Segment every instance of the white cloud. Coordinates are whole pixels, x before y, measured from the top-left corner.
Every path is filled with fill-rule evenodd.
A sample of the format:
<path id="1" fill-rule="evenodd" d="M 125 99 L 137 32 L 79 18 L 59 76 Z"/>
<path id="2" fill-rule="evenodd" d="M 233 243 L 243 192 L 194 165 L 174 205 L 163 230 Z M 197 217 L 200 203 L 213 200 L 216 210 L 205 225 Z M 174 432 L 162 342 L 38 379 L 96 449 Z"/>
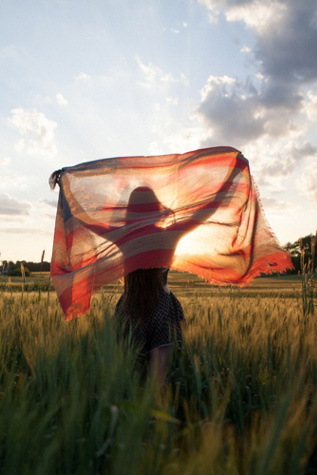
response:
<path id="1" fill-rule="evenodd" d="M 242 150 L 244 155 L 251 160 L 250 164 L 251 168 L 251 172 L 259 186 L 264 187 L 271 192 L 278 193 L 278 192 L 287 191 L 284 184 L 285 179 L 291 178 L 296 171 L 299 165 L 301 166 L 307 159 L 311 158 L 312 154 L 316 153 L 315 148 L 311 144 L 297 140 L 296 136 L 291 134 L 284 139 L 280 139 L 269 141 L 266 137 L 262 137 L 245 145 Z"/>
<path id="2" fill-rule="evenodd" d="M 49 200 L 47 199 L 44 199 L 40 200 L 40 203 L 44 203 L 45 205 L 49 207 L 53 207 L 55 210 L 57 207 L 57 205 L 58 203 L 56 199 Z"/>
<path id="3" fill-rule="evenodd" d="M 265 34 L 277 27 L 283 18 L 287 11 L 287 6 L 278 0 L 255 0 L 251 2 L 237 2 L 239 5 L 233 5 L 227 9 L 225 14 L 228 21 L 234 22 L 237 21 L 242 21 L 250 28 L 254 30 L 259 34 Z"/>
<path id="4" fill-rule="evenodd" d="M 5 228 L 1 229 L 1 233 L 13 234 L 14 235 L 29 234 L 33 236 L 34 239 L 34 228 L 29 228 L 21 227 L 19 228 L 15 227 L 13 228 Z M 38 229 L 36 232 L 36 235 L 51 237 L 52 236 L 52 232 L 50 231 L 46 231 L 42 229 Z"/>
<path id="5" fill-rule="evenodd" d="M 75 77 L 76 80 L 84 81 L 86 82 L 91 80 L 91 76 L 86 73 L 82 72 L 76 76 Z"/>
<path id="6" fill-rule="evenodd" d="M 161 141 L 154 140 L 149 145 L 149 154 L 154 155 L 160 155 L 166 153 L 166 150 L 175 151 L 178 153 L 183 153 L 189 150 L 194 150 L 200 148 L 202 142 L 206 141 L 209 136 L 209 131 L 199 125 L 190 127 L 177 127 L 177 123 L 170 123 L 168 127 L 164 131 L 157 126 L 153 130 L 162 137 Z"/>
<path id="7" fill-rule="evenodd" d="M 179 78 L 175 78 L 171 73 L 167 73 L 163 75 L 161 75 L 163 76 L 159 79 L 164 82 L 176 83 L 180 83 L 186 86 L 189 86 L 189 81 L 186 77 L 184 73 L 180 73 L 180 74 Z"/>
<path id="8" fill-rule="evenodd" d="M 274 80 L 284 81 L 296 85 L 300 82 L 311 81 L 317 79 L 317 62 L 313 61 L 317 47 L 317 31 L 316 27 L 317 9 L 317 0 L 307 0 L 303 1 L 293 0 L 197 0 L 210 11 L 213 21 L 222 11 L 228 21 L 233 22 L 241 21 L 254 33 L 256 41 L 255 56 L 261 66 L 262 73 Z"/>
<path id="9" fill-rule="evenodd" d="M 8 164 L 9 162 L 10 164 L 11 158 L 7 156 L 6 156 L 0 155 L 0 165 L 4 166 Z"/>
<path id="10" fill-rule="evenodd" d="M 139 67 L 141 69 L 145 76 L 145 80 L 148 82 L 147 86 L 150 86 L 156 79 L 162 75 L 162 70 L 157 66 L 152 64 L 151 62 L 146 65 L 146 64 L 142 62 L 141 58 L 138 56 L 136 56 L 136 60 Z M 146 85 L 143 82 L 142 85 Z"/>
<path id="11" fill-rule="evenodd" d="M 301 175 L 300 179 L 296 180 L 296 188 L 300 191 L 302 195 L 308 197 L 313 202 L 316 207 L 317 205 L 317 185 L 316 187 L 317 179 L 317 161 L 309 164 Z"/>
<path id="12" fill-rule="evenodd" d="M 233 22 L 242 21 L 247 28 L 252 30 L 255 36 L 254 57 L 254 65 L 260 69 L 258 73 L 262 74 L 266 82 L 266 91 L 267 101 L 270 96 L 272 100 L 292 104 L 300 102 L 300 85 L 317 79 L 317 63 L 313 60 L 317 46 L 317 31 L 316 27 L 317 9 L 317 2 L 313 0 L 302 2 L 294 0 L 198 0 L 206 6 L 213 16 L 223 13 L 227 20 Z"/>
<path id="13" fill-rule="evenodd" d="M 237 146 L 240 146 L 252 139 L 253 140 L 265 133 L 265 126 L 266 122 L 265 109 L 262 104 L 258 99 L 255 88 L 250 84 L 243 84 L 234 78 L 226 76 L 220 77 L 209 76 L 207 83 L 203 88 L 201 92 L 202 101 L 198 109 L 198 112 L 207 126 L 221 143 L 233 143 Z"/>
<path id="14" fill-rule="evenodd" d="M 56 216 L 56 212 L 58 203 L 56 199 L 40 199 L 37 201 L 36 210 L 37 216 L 39 216 L 44 220 L 47 222 L 51 222 L 51 220 L 55 220 Z M 41 227 L 45 227 L 44 221 L 43 220 L 43 226 Z M 33 215 L 34 217 L 34 212 Z"/>
<path id="15" fill-rule="evenodd" d="M 151 155 L 159 155 L 163 154 L 163 151 L 160 144 L 156 141 L 152 141 L 149 145 L 148 148 L 150 156 Z"/>
<path id="16" fill-rule="evenodd" d="M 179 34 L 180 32 L 180 30 L 175 28 L 164 28 L 166 27 L 162 28 L 162 31 L 165 32 L 167 31 L 175 34 Z"/>
<path id="17" fill-rule="evenodd" d="M 176 97 L 166 97 L 165 100 L 168 104 L 175 105 L 175 106 L 178 105 L 179 101 L 180 100 Z"/>
<path id="18" fill-rule="evenodd" d="M 245 45 L 244 44 L 240 50 L 241 53 L 249 53 L 251 52 L 251 48 Z"/>
<path id="19" fill-rule="evenodd" d="M 310 122 L 315 123 L 317 122 L 317 91 L 311 90 L 310 89 L 307 93 L 306 97 L 305 108 L 305 112 L 307 116 L 307 118 Z"/>
<path id="20" fill-rule="evenodd" d="M 27 187 L 27 178 L 23 176 L 20 176 L 12 174 L 7 174 L 9 175 L 2 175 L 0 183 L 0 189 L 3 190 L 12 190 L 13 188 L 21 190 L 22 189 L 26 189 Z"/>
<path id="21" fill-rule="evenodd" d="M 250 140 L 255 140 L 264 137 L 276 140 L 289 137 L 301 139 L 310 125 L 306 118 L 308 114 L 312 118 L 315 111 L 313 106 L 316 98 L 311 95 L 308 100 L 299 90 L 289 88 L 287 84 L 283 86 L 258 77 L 252 81 L 248 79 L 244 82 L 228 76 L 218 77 L 210 76 L 201 91 L 201 102 L 198 108 L 198 112 L 205 123 L 222 142 L 228 143 L 233 141 L 237 147 L 245 146 Z"/>
<path id="22" fill-rule="evenodd" d="M 280 201 L 275 198 L 269 197 L 270 198 L 264 197 L 262 199 L 261 197 L 261 202 L 265 210 L 267 210 L 273 213 L 279 214 L 285 212 L 290 206 L 290 204 L 283 201 Z"/>
<path id="23" fill-rule="evenodd" d="M 218 90 L 222 87 L 223 88 L 228 86 L 232 86 L 236 83 L 236 79 L 231 77 L 226 76 L 220 76 L 216 77 L 211 75 L 208 79 L 207 84 L 203 87 L 201 91 L 201 95 L 202 101 L 206 100 L 209 94 L 213 91 Z M 224 94 L 224 95 L 228 95 L 228 94 L 225 89 Z"/>
<path id="24" fill-rule="evenodd" d="M 16 199 L 9 196 L 8 194 L 4 193 L 0 193 L 0 215 L 10 215 L 8 216 L 17 215 L 26 215 L 30 214 L 31 206 L 28 202 L 24 201 L 19 201 Z"/>
<path id="25" fill-rule="evenodd" d="M 202 4 L 206 6 L 210 14 L 210 22 L 214 23 L 218 21 L 218 17 L 223 10 L 226 20 L 232 22 L 238 21 L 242 21 L 250 28 L 255 30 L 261 34 L 275 27 L 275 25 L 279 23 L 287 11 L 287 5 L 279 0 L 197 0 Z"/>
<path id="26" fill-rule="evenodd" d="M 179 153 L 183 153 L 189 150 L 194 150 L 200 148 L 200 144 L 208 139 L 210 132 L 203 127 L 196 125 L 198 126 L 186 127 L 181 127 L 177 128 L 170 133 L 165 136 L 162 142 L 167 145 L 170 150 L 175 150 Z"/>
<path id="27" fill-rule="evenodd" d="M 200 0 L 211 12 L 214 17 L 222 13 L 228 21 L 240 21 L 255 34 L 255 44 L 252 49 L 254 65 L 258 70 L 252 80 L 248 79 L 243 82 L 234 77 L 210 77 L 201 91 L 201 102 L 197 110 L 210 133 L 209 138 L 201 145 L 206 146 L 217 141 L 239 147 L 247 157 L 252 158 L 251 171 L 259 185 L 272 192 L 289 192 L 286 179 L 293 179 L 299 167 L 309 160 L 310 165 L 297 180 L 297 190 L 317 204 L 317 148 L 315 144 L 315 126 L 317 119 L 317 97 L 316 86 L 307 83 L 317 81 L 317 63 L 313 60 L 317 46 L 317 31 L 316 27 L 317 9 L 317 2 L 312 0 L 301 2 L 293 0 Z M 284 208 L 285 203 L 268 198 L 263 203 L 274 212 Z M 248 48 L 243 47 L 241 52 L 249 52 Z"/>
<path id="28" fill-rule="evenodd" d="M 21 107 L 12 110 L 9 120 L 12 125 L 16 127 L 20 134 L 22 135 L 23 139 L 19 140 L 16 146 L 17 151 L 21 152 L 25 152 L 29 155 L 35 155 L 42 154 L 52 156 L 56 154 L 57 150 L 55 142 L 54 131 L 57 126 L 57 123 L 49 119 L 42 113 L 34 109 L 30 110 L 26 110 Z"/>
<path id="29" fill-rule="evenodd" d="M 140 57 L 136 55 L 136 60 L 139 67 L 144 74 L 146 82 L 140 82 L 139 84 L 148 88 L 154 85 L 158 85 L 160 82 L 165 84 L 174 83 L 182 84 L 189 87 L 189 82 L 184 73 L 180 73 L 179 78 L 175 77 L 169 72 L 167 73 L 162 70 L 159 66 L 155 65 L 150 62 L 147 64 L 143 63 Z"/>
<path id="30" fill-rule="evenodd" d="M 56 98 L 58 103 L 61 105 L 67 105 L 68 103 L 68 102 L 61 93 L 57 93 L 59 94 L 56 94 Z"/>
<path id="31" fill-rule="evenodd" d="M 205 6 L 206 6 L 209 11 L 209 22 L 215 25 L 218 21 L 218 17 L 221 11 L 221 6 L 222 0 L 198 0 L 198 4 L 199 3 Z"/>
<path id="32" fill-rule="evenodd" d="M 311 158 L 316 156 L 317 158 L 317 147 L 306 141 L 301 145 L 294 145 L 292 149 L 291 148 L 291 153 L 295 160 L 300 160 L 306 158 L 306 157 Z"/>

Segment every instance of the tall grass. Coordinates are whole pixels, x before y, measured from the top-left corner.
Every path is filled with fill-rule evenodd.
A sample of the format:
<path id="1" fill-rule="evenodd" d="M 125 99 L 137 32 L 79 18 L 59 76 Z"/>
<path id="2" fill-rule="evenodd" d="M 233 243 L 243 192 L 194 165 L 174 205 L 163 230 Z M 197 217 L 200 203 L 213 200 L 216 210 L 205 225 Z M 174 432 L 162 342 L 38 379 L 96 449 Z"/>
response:
<path id="1" fill-rule="evenodd" d="M 233 474 L 268 475 L 313 473 L 314 461 L 313 452 L 317 444 L 317 404 L 316 395 L 317 382 L 316 321 L 310 313 L 303 319 L 301 299 L 283 298 L 210 297 L 207 291 L 202 297 L 184 296 L 180 298 L 187 318 L 183 350 L 174 353 L 166 386 L 159 393 L 154 383 L 145 377 L 134 349 L 124 347 L 110 319 L 117 297 L 99 296 L 94 299 L 90 315 L 65 323 L 55 297 L 51 293 L 49 306 L 46 294 L 25 294 L 21 305 L 21 295 L 3 293 L 0 304 L 0 474 L 7 474 L 174 474 Z"/>
<path id="2" fill-rule="evenodd" d="M 315 278 L 315 258 L 316 250 L 317 232 L 316 236 L 312 236 L 311 241 L 311 254 L 308 258 L 306 263 L 305 260 L 305 252 L 306 250 L 302 239 L 299 240 L 301 254 L 300 255 L 300 261 L 302 280 L 302 296 L 303 314 L 305 319 L 308 314 L 314 315 L 315 302 L 314 301 L 316 285 Z"/>

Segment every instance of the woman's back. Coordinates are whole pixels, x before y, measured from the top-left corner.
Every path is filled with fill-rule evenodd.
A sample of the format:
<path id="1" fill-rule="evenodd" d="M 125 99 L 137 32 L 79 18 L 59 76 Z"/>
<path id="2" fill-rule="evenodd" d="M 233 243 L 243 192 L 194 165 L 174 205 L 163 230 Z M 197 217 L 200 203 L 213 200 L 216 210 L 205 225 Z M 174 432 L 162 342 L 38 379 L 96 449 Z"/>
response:
<path id="1" fill-rule="evenodd" d="M 166 292 L 162 285 L 159 291 L 159 298 L 156 307 L 150 311 L 144 318 L 140 318 L 139 308 L 136 303 L 129 312 L 127 311 L 124 293 L 120 298 L 117 304 L 115 312 L 120 324 L 124 329 L 125 336 L 131 332 L 133 341 L 140 349 L 140 355 L 148 355 L 153 349 L 165 346 L 172 345 L 174 341 L 181 343 L 182 341 L 181 322 L 184 321 L 184 314 L 180 303 L 172 292 Z"/>
<path id="2" fill-rule="evenodd" d="M 166 288 L 167 269 L 139 269 L 125 276 L 125 289 L 116 306 L 115 313 L 119 325 L 122 329 L 124 338 L 131 336 L 133 344 L 138 348 L 140 357 L 150 360 L 150 374 L 156 375 L 159 385 L 164 384 L 168 365 L 168 361 L 171 354 L 174 342 L 182 344 L 182 336 L 181 323 L 184 319 L 182 307 L 175 295 Z"/>

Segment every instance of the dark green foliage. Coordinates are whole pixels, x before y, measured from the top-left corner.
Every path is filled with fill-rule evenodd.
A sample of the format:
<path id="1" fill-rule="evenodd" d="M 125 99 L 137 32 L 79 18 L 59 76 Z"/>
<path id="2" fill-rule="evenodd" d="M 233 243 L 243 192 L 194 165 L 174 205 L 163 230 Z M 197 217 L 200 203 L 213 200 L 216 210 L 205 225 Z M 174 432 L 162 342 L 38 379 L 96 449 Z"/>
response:
<path id="1" fill-rule="evenodd" d="M 9 276 L 17 276 L 22 277 L 21 268 L 22 267 L 18 266 L 11 269 L 8 273 Z M 26 267 L 24 267 L 25 275 L 27 277 L 29 277 L 31 275 L 30 270 Z"/>
<path id="2" fill-rule="evenodd" d="M 307 265 L 312 258 L 313 260 L 312 266 L 315 270 L 317 267 L 317 252 L 314 251 L 314 240 L 317 238 L 311 234 L 297 240 L 293 243 L 290 242 L 285 245 L 284 248 L 286 250 L 290 253 L 294 269 L 291 271 L 287 273 L 298 274 L 302 272 L 302 267 L 303 263 Z M 303 254 L 302 257 L 302 263 L 301 260 L 301 254 Z"/>

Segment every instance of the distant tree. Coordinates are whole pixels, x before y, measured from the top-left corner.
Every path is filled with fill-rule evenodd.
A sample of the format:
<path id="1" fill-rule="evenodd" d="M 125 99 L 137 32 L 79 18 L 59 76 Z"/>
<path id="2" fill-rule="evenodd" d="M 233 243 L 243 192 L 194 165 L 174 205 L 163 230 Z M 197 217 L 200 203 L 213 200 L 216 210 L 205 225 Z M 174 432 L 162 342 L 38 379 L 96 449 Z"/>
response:
<path id="1" fill-rule="evenodd" d="M 11 276 L 22 276 L 21 270 L 21 266 L 19 265 L 18 267 L 16 266 L 10 270 L 9 269 L 8 275 Z M 30 270 L 26 267 L 24 266 L 25 276 L 27 277 L 31 275 Z"/>
<path id="2" fill-rule="evenodd" d="M 31 272 L 41 272 L 41 271 L 45 272 L 49 272 L 50 270 L 50 263 L 46 261 L 42 261 L 44 262 L 26 262 L 25 265 L 29 268 Z"/>
<path id="3" fill-rule="evenodd" d="M 9 270 L 14 270 L 12 269 L 20 268 L 22 262 L 24 265 L 24 267 L 28 268 L 30 272 L 41 272 L 41 271 L 45 272 L 49 272 L 50 270 L 50 262 L 45 261 L 41 262 L 35 262 L 22 260 L 22 261 L 19 260 L 14 263 L 10 263 L 5 267 L 9 267 Z"/>
<path id="4" fill-rule="evenodd" d="M 317 265 L 316 244 L 317 230 L 315 236 L 311 234 L 304 237 L 300 238 L 293 243 L 288 242 L 283 248 L 290 253 L 293 265 L 294 265 L 294 270 L 289 273 L 297 273 L 301 272 L 301 258 L 302 252 L 304 255 L 304 262 L 307 264 L 311 258 L 313 261 L 313 268 L 316 269 Z"/>

